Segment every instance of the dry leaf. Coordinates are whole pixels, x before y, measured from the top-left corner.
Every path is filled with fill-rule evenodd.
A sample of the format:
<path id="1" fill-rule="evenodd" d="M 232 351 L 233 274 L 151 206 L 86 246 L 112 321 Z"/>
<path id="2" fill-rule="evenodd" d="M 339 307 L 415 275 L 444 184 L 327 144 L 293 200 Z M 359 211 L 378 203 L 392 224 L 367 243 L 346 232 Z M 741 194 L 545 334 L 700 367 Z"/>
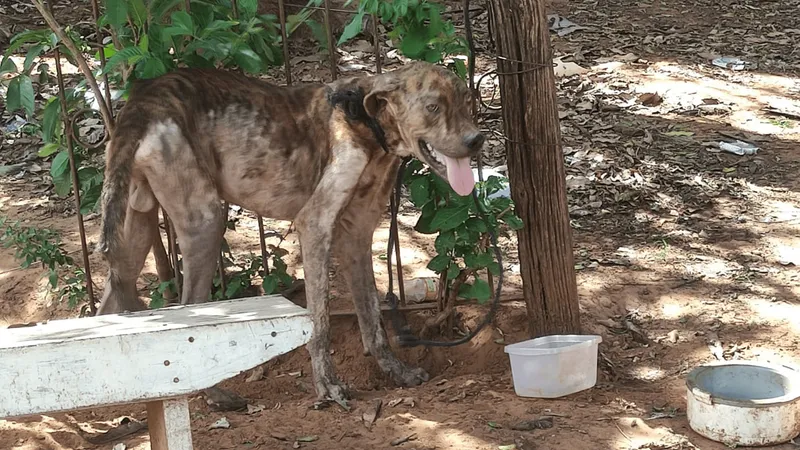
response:
<path id="1" fill-rule="evenodd" d="M 399 398 L 389 402 L 388 405 L 390 407 L 395 407 L 402 403 L 403 403 L 404 399 L 403 398 Z"/>
<path id="2" fill-rule="evenodd" d="M 228 429 L 232 426 L 226 417 L 222 417 L 211 425 L 209 428 L 210 430 L 219 429 Z"/>
<path id="3" fill-rule="evenodd" d="M 678 330 L 673 330 L 668 333 L 667 337 L 671 343 L 677 343 L 679 339 Z"/>
<path id="4" fill-rule="evenodd" d="M 652 107 L 660 105 L 663 101 L 663 98 L 659 94 L 655 93 L 645 93 L 640 95 L 638 99 L 640 103 L 645 106 Z"/>
<path id="5" fill-rule="evenodd" d="M 365 426 L 370 430 L 371 427 L 377 419 L 380 413 L 382 404 L 382 399 L 376 399 L 366 411 L 362 415 L 362 419 Z"/>
<path id="6" fill-rule="evenodd" d="M 694 133 L 693 132 L 685 131 L 671 131 L 667 132 L 663 132 L 662 134 L 666 136 L 677 137 L 689 137 L 694 135 Z"/>
<path id="7" fill-rule="evenodd" d="M 264 370 L 263 366 L 259 366 L 254 369 L 245 381 L 246 383 L 250 383 L 261 380 L 264 376 Z"/>
<path id="8" fill-rule="evenodd" d="M 565 77 L 587 73 L 589 71 L 573 62 L 564 62 L 557 58 L 553 60 L 554 66 L 554 72 L 556 77 Z"/>
<path id="9" fill-rule="evenodd" d="M 265 405 L 254 405 L 248 404 L 247 407 L 247 414 L 254 414 L 262 411 L 266 409 Z"/>

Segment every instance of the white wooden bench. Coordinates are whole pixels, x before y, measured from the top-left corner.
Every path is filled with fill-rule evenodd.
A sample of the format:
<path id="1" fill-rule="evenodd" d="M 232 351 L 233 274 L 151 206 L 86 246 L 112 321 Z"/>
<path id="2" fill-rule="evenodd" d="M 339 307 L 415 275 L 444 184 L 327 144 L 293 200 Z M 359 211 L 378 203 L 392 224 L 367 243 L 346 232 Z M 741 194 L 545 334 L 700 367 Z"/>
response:
<path id="1" fill-rule="evenodd" d="M 307 343 L 311 336 L 312 324 L 307 311 L 279 295 L 174 307 L 126 314 L 52 321 L 43 325 L 0 330 L 0 419 L 121 404 L 146 403 L 152 450 L 191 450 L 192 442 L 187 396 L 207 388 Z"/>

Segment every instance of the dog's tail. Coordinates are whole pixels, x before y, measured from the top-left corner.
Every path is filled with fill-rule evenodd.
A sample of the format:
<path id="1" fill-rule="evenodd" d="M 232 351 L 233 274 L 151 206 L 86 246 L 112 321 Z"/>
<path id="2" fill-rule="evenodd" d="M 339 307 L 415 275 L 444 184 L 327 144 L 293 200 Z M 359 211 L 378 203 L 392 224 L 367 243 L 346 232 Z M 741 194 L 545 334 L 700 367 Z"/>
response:
<path id="1" fill-rule="evenodd" d="M 119 248 L 122 240 L 125 220 L 129 199 L 129 192 L 131 181 L 131 172 L 134 155 L 141 139 L 137 136 L 133 138 L 117 134 L 108 144 L 106 148 L 106 158 L 105 179 L 101 194 L 101 208 L 102 220 L 101 235 L 96 250 L 105 255 L 115 252 Z"/>

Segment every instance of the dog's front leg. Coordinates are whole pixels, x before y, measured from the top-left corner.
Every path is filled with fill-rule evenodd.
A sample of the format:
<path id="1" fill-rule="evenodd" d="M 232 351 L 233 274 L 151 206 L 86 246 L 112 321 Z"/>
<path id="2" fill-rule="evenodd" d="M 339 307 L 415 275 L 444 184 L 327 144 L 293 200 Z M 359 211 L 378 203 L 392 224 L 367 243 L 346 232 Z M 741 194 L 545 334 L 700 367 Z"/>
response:
<path id="1" fill-rule="evenodd" d="M 314 385 L 319 398 L 332 400 L 342 403 L 349 395 L 346 389 L 336 376 L 330 353 L 330 328 L 328 298 L 328 277 L 331 247 L 336 220 L 341 210 L 350 200 L 354 189 L 367 162 L 367 156 L 359 149 L 347 144 L 342 144 L 333 149 L 334 154 L 331 164 L 326 168 L 316 189 L 295 220 L 295 224 L 299 235 L 304 269 L 307 307 L 312 316 L 313 332 L 307 347 L 311 356 Z"/>
<path id="2" fill-rule="evenodd" d="M 353 208 L 348 208 L 338 230 L 336 249 L 348 281 L 356 310 L 365 350 L 375 357 L 382 371 L 390 375 L 397 384 L 406 387 L 415 386 L 429 379 L 429 375 L 423 369 L 411 367 L 399 360 L 390 348 L 386 333 L 381 323 L 380 301 L 375 282 L 371 246 L 375 227 L 367 227 L 370 221 L 365 213 L 360 214 Z"/>

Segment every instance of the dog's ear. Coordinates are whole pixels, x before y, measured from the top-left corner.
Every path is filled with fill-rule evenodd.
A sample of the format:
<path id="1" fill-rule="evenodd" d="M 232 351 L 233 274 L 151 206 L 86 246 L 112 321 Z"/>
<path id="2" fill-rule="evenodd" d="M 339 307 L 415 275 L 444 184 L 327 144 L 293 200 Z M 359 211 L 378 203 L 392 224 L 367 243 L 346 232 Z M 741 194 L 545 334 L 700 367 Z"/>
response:
<path id="1" fill-rule="evenodd" d="M 396 92 L 400 86 L 399 80 L 395 77 L 388 77 L 377 81 L 370 91 L 364 96 L 363 105 L 365 110 L 370 117 L 376 117 L 379 112 L 389 103 L 392 101 L 392 97 Z"/>

